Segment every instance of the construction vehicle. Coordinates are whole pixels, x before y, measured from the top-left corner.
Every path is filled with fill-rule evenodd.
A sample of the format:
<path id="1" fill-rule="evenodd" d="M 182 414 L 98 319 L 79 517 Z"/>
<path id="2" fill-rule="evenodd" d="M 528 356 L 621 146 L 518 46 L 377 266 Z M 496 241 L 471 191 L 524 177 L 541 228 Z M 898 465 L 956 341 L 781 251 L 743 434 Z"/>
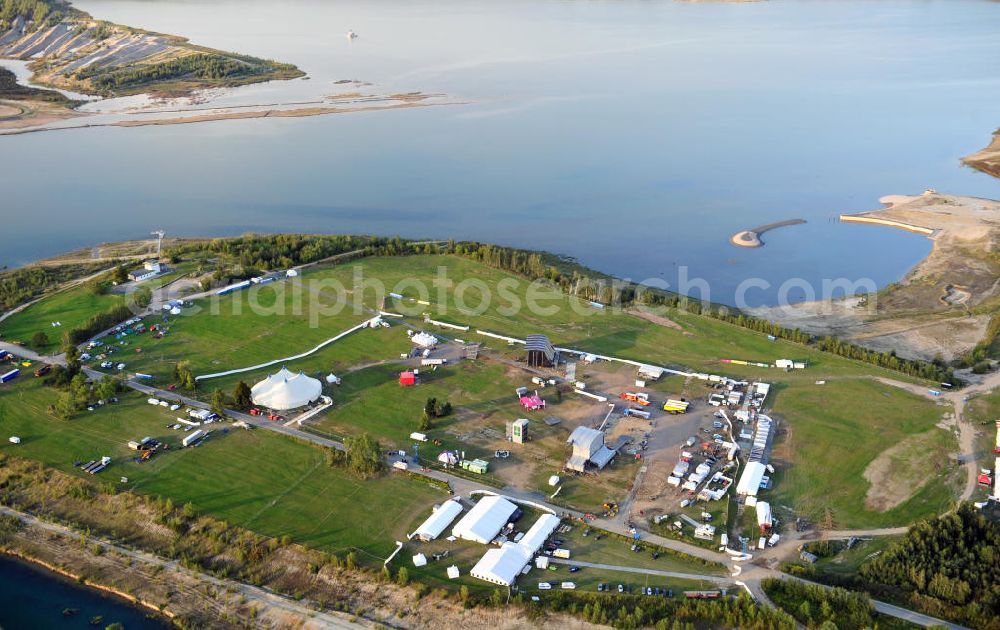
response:
<path id="1" fill-rule="evenodd" d="M 682 414 L 687 413 L 690 403 L 683 399 L 678 400 L 676 399 L 668 399 L 663 406 L 663 410 L 672 414 Z"/>
<path id="2" fill-rule="evenodd" d="M 623 392 L 620 396 L 620 399 L 632 402 L 644 407 L 649 405 L 650 403 L 648 394 L 644 393 Z"/>
<path id="3" fill-rule="evenodd" d="M 604 515 L 606 517 L 612 517 L 616 516 L 619 512 L 619 505 L 614 502 L 607 502 L 602 505 L 606 511 Z"/>

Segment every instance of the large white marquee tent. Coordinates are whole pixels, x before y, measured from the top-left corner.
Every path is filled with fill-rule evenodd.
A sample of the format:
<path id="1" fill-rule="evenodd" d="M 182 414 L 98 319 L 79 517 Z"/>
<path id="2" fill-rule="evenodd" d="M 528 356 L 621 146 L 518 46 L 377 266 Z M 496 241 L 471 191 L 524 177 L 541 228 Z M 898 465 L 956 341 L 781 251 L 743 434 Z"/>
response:
<path id="1" fill-rule="evenodd" d="M 252 399 L 254 404 L 276 410 L 287 410 L 305 406 L 320 397 L 322 390 L 322 385 L 319 380 L 300 373 L 296 374 L 282 367 L 280 371 L 255 384 L 251 390 Z"/>

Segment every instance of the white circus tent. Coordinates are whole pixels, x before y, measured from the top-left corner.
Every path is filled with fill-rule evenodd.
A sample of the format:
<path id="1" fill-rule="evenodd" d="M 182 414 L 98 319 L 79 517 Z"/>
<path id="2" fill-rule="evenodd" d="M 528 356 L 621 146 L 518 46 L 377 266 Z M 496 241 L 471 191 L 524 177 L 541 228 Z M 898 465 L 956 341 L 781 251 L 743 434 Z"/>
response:
<path id="1" fill-rule="evenodd" d="M 321 395 L 322 389 L 321 382 L 300 372 L 296 374 L 283 367 L 279 371 L 254 385 L 251 390 L 252 399 L 254 404 L 276 410 L 287 410 L 304 406 L 317 399 Z"/>

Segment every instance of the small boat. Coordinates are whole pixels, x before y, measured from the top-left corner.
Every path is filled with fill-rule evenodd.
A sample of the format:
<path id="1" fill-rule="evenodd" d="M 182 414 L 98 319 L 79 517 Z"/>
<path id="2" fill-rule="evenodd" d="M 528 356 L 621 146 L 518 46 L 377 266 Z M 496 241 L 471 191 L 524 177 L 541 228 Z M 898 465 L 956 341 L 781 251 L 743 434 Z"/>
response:
<path id="1" fill-rule="evenodd" d="M 358 37 L 358 36 L 353 30 L 349 30 L 346 34 L 346 37 L 350 40 L 352 40 Z"/>

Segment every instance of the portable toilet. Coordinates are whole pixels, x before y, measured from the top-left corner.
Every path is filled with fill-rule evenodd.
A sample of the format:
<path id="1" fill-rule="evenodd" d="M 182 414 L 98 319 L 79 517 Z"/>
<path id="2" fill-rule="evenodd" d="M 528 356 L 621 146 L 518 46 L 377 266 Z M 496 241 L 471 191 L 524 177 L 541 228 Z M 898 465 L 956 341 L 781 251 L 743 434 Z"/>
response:
<path id="1" fill-rule="evenodd" d="M 529 420 L 521 418 L 515 421 L 512 426 L 512 432 L 511 436 L 514 443 L 521 444 L 525 443 L 528 439 L 528 428 Z"/>

